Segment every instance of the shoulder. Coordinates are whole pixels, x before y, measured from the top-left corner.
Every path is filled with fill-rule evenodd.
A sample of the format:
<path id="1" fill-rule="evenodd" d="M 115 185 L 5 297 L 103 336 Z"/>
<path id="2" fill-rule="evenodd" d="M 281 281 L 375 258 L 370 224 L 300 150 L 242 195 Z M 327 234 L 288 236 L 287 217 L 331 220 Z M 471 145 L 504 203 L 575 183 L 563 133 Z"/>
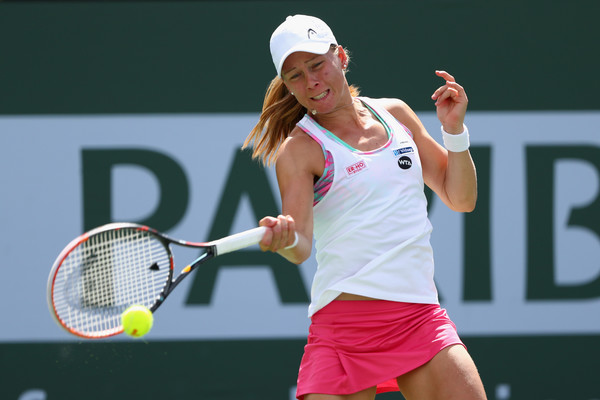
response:
<path id="1" fill-rule="evenodd" d="M 325 160 L 322 149 L 320 145 L 300 128 L 296 126 L 282 144 L 279 153 L 276 165 L 277 170 L 284 170 L 293 173 L 309 172 L 313 175 L 321 175 Z"/>
<path id="2" fill-rule="evenodd" d="M 419 119 L 414 112 L 407 103 L 400 99 L 396 98 L 367 98 L 368 101 L 379 106 L 383 108 L 387 111 L 399 121 L 405 125 L 409 125 Z"/>
<path id="3" fill-rule="evenodd" d="M 368 102 L 386 110 L 393 117 L 408 129 L 413 136 L 414 139 L 424 136 L 428 136 L 423 125 L 418 117 L 408 104 L 400 99 L 394 98 L 367 98 Z"/>
<path id="4" fill-rule="evenodd" d="M 282 155 L 293 156 L 297 156 L 308 155 L 305 153 L 322 152 L 320 144 L 300 128 L 297 125 L 290 133 L 281 146 Z"/>

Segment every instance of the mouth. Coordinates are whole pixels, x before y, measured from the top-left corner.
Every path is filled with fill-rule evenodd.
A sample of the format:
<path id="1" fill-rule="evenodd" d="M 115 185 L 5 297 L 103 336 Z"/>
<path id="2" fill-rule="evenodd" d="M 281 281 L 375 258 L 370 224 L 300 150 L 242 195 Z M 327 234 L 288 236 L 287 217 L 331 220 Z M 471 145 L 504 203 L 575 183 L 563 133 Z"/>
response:
<path id="1" fill-rule="evenodd" d="M 313 100 L 318 101 L 323 99 L 324 98 L 329 94 L 330 90 L 328 89 L 318 95 L 311 98 Z"/>

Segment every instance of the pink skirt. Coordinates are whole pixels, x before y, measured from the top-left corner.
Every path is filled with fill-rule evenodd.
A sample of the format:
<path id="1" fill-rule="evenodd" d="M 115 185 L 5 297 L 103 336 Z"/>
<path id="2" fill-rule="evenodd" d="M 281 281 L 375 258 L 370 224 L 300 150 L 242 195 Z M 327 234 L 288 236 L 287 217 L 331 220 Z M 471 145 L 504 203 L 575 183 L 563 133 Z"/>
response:
<path id="1" fill-rule="evenodd" d="M 298 376 L 296 397 L 300 400 L 307 394 L 313 393 L 339 395 L 348 395 L 377 385 L 377 393 L 399 391 L 396 378 L 428 362 L 441 350 L 451 345 L 457 344 L 464 345 L 458 336 L 455 325 L 449 318 L 445 310 L 436 304 L 418 304 L 374 300 L 370 301 L 334 301 L 313 315 L 308 338 Z"/>

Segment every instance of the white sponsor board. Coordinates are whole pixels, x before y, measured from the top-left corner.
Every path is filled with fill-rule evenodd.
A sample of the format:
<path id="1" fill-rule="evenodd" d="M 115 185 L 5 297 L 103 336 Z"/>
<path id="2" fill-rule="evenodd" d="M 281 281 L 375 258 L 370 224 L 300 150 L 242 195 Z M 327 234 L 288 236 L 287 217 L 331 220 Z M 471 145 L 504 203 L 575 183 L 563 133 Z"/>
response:
<path id="1" fill-rule="evenodd" d="M 0 116 L 0 253 L 3 275 L 0 297 L 0 342 L 79 340 L 60 329 L 52 320 L 46 304 L 46 287 L 49 270 L 60 250 L 73 238 L 81 233 L 83 225 L 82 149 L 145 149 L 165 154 L 181 166 L 189 182 L 190 202 L 182 219 L 168 234 L 191 241 L 206 240 L 233 157 L 258 117 L 254 114 L 218 114 L 209 115 Z M 481 301 L 465 300 L 463 282 L 463 215 L 449 211 L 439 200 L 433 202 L 430 215 L 434 227 L 433 242 L 437 264 L 436 279 L 445 306 L 463 336 L 542 334 L 600 334 L 600 295 L 577 299 L 527 300 L 527 236 L 539 234 L 527 226 L 527 146 L 586 146 L 597 150 L 600 146 L 600 112 L 470 112 L 468 120 L 472 146 L 487 146 L 491 149 L 490 202 L 491 295 L 489 299 Z M 185 301 L 191 280 L 184 281 L 157 313 L 154 327 L 147 340 L 250 338 L 302 338 L 308 333 L 307 304 L 282 304 L 269 269 L 254 267 L 221 269 L 210 305 L 186 305 Z M 596 280 L 600 274 L 600 237 L 591 230 L 569 226 L 566 220 L 572 209 L 592 204 L 600 195 L 600 171 L 591 163 L 573 158 L 567 158 L 554 164 L 554 187 L 553 194 L 554 246 L 546 250 L 554 254 L 555 284 L 578 286 Z M 157 206 L 160 189 L 154 175 L 143 168 L 127 165 L 112 170 L 112 220 L 139 220 L 152 213 Z M 250 205 L 241 201 L 232 232 L 253 227 L 261 216 L 253 215 Z M 434 114 L 422 113 L 421 118 L 432 135 L 440 141 L 439 125 Z M 305 284 L 309 288 L 315 264 L 312 259 L 299 267 Z M 181 268 L 196 254 L 187 250 L 174 255 Z M 274 172 L 267 170 L 272 190 L 279 202 Z M 215 186 L 207 188 L 201 184 L 208 180 Z"/>

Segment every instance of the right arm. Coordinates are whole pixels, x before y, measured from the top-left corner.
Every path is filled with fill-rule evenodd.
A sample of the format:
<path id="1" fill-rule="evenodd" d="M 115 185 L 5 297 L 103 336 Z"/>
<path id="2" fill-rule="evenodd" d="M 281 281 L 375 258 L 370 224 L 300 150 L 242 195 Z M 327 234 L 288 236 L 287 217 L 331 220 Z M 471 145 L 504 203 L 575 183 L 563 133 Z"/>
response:
<path id="1" fill-rule="evenodd" d="M 295 128 L 281 146 L 276 164 L 276 171 L 282 204 L 282 215 L 275 217 L 268 216 L 262 219 L 259 224 L 268 228 L 260 244 L 261 250 L 276 252 L 291 262 L 299 265 L 310 256 L 312 250 L 313 230 L 313 201 L 314 195 L 313 188 L 315 176 L 322 176 L 325 162 L 322 150 L 319 144 L 298 128 Z M 284 249 L 294 242 L 296 233 L 298 237 L 298 242 L 296 246 L 290 249 Z"/>

